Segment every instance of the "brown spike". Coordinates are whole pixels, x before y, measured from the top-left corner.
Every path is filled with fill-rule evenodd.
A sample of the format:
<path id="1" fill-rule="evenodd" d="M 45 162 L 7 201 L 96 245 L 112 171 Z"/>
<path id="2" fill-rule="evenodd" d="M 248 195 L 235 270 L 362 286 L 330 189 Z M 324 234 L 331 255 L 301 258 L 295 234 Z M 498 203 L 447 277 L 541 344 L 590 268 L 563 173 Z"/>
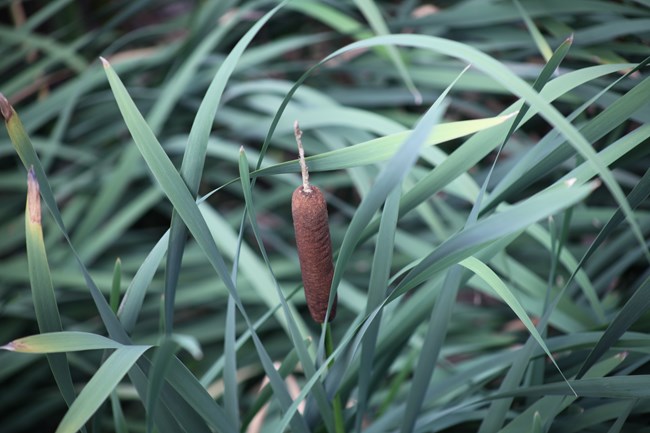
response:
<path id="1" fill-rule="evenodd" d="M 292 196 L 292 213 L 297 247 L 306 299 L 311 316 L 317 322 L 322 324 L 325 320 L 334 270 L 332 258 L 332 252 L 328 222 L 327 206 L 322 192 L 316 187 L 312 185 L 308 193 L 301 184 L 294 192 Z M 328 320 L 334 319 L 336 312 L 336 299 Z"/>
<path id="2" fill-rule="evenodd" d="M 296 189 L 292 196 L 292 213 L 297 247 L 306 299 L 311 316 L 318 323 L 324 323 L 328 305 L 334 270 L 332 258 L 332 251 L 328 221 L 327 204 L 321 191 L 316 187 L 309 184 L 307 167 L 304 160 L 304 153 L 301 140 L 302 131 L 299 129 L 298 122 L 294 122 L 294 130 L 299 149 L 301 170 L 304 183 Z M 335 298 L 329 318 L 329 322 L 335 317 L 337 300 Z"/>

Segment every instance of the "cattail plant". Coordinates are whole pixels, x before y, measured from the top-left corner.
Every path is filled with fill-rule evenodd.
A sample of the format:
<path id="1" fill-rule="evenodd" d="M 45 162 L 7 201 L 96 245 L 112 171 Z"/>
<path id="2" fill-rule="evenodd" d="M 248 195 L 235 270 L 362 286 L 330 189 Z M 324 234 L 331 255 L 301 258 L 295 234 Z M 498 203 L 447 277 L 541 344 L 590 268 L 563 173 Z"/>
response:
<path id="1" fill-rule="evenodd" d="M 301 137 L 302 133 L 296 120 L 294 124 L 294 130 L 299 152 L 299 159 L 302 175 L 302 185 L 295 190 L 292 196 L 292 216 L 299 259 L 306 300 L 311 316 L 316 322 L 321 323 L 325 321 L 334 269 L 332 258 L 332 251 L 328 221 L 327 205 L 322 193 L 317 187 L 310 184 L 308 170 L 305 160 Z M 335 298 L 329 318 L 330 322 L 335 316 L 337 300 Z"/>

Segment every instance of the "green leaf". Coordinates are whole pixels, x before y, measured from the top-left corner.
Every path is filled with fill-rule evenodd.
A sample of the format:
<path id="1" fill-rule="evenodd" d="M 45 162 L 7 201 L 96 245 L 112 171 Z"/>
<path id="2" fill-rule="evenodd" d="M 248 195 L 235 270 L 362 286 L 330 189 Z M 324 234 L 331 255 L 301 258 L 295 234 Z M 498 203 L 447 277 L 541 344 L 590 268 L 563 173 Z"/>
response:
<path id="1" fill-rule="evenodd" d="M 589 368 L 611 347 L 617 343 L 620 338 L 650 307 L 650 277 L 646 277 L 642 284 L 636 289 L 630 298 L 618 312 L 615 317 L 610 323 L 599 341 L 589 354 L 576 376 L 578 378 L 582 377 Z"/>
<path id="2" fill-rule="evenodd" d="M 390 34 L 388 27 L 381 14 L 379 9 L 373 0 L 355 0 L 355 3 L 363 14 L 373 30 L 378 35 L 386 35 Z M 422 97 L 409 74 L 405 64 L 397 49 L 393 45 L 384 47 L 387 52 L 388 56 L 397 69 L 402 79 L 413 96 L 416 105 L 420 105 L 422 101 Z"/>
<path id="3" fill-rule="evenodd" d="M 513 293 L 491 268 L 476 258 L 470 257 L 463 260 L 460 264 L 473 272 L 489 284 L 489 285 L 520 319 L 531 335 L 543 349 L 547 356 L 561 375 L 567 381 L 565 377 L 545 343 L 542 337 L 535 327 L 518 300 Z"/>
<path id="4" fill-rule="evenodd" d="M 530 198 L 507 208 L 502 212 L 497 213 L 479 221 L 474 225 L 459 232 L 449 238 L 423 259 L 412 269 L 406 275 L 400 282 L 390 296 L 391 301 L 395 299 L 432 276 L 437 272 L 451 265 L 460 261 L 478 251 L 487 243 L 521 230 L 538 220 L 553 214 L 580 201 L 586 197 L 595 185 L 572 187 L 562 185 L 537 194 Z"/>
<path id="5" fill-rule="evenodd" d="M 117 313 L 119 302 L 121 290 L 121 261 L 118 257 L 114 266 L 113 277 L 109 301 L 110 302 L 110 306 L 114 313 Z"/>
<path id="6" fill-rule="evenodd" d="M 380 305 L 387 291 L 393 254 L 397 225 L 401 188 L 397 187 L 388 195 L 383 211 L 370 276 L 368 295 L 365 311 L 368 315 Z M 376 319 L 368 329 L 362 343 L 358 380 L 357 411 L 355 422 L 355 430 L 360 431 L 368 402 L 370 398 L 370 382 L 373 369 L 374 359 L 382 312 L 380 310 Z"/>
<path id="7" fill-rule="evenodd" d="M 40 189 L 33 170 L 31 167 L 28 173 L 28 189 L 25 214 L 26 240 L 28 268 L 35 313 L 40 333 L 59 332 L 63 330 L 56 298 L 53 286 L 43 238 Z M 65 354 L 49 354 L 47 358 L 53 375 L 63 397 L 67 404 L 71 405 L 75 398 L 75 394 L 69 364 Z"/>
<path id="8" fill-rule="evenodd" d="M 123 347 L 123 345 L 111 339 L 95 334 L 84 332 L 68 331 L 45 333 L 17 339 L 1 347 L 0 348 L 6 350 L 24 353 L 54 353 L 106 349 L 117 349 Z"/>
<path id="9" fill-rule="evenodd" d="M 329 171 L 361 166 L 385 161 L 394 156 L 402 144 L 413 131 L 404 131 L 371 140 L 340 149 L 322 153 L 318 155 L 307 157 L 306 161 L 309 165 L 310 172 Z M 513 113 L 491 118 L 460 121 L 440 124 L 429 133 L 423 142 L 423 146 L 431 146 L 467 136 L 480 131 L 499 125 L 512 118 L 517 113 Z M 257 177 L 266 175 L 286 173 L 299 171 L 298 160 L 294 160 L 253 171 L 252 175 Z"/>
<path id="10" fill-rule="evenodd" d="M 608 398 L 647 398 L 650 394 L 648 390 L 650 383 L 650 376 L 646 375 L 630 375 L 628 376 L 617 376 L 602 378 L 586 378 L 579 380 L 570 380 L 569 382 L 579 397 Z M 558 382 L 524 388 L 504 393 L 497 393 L 490 397 L 491 399 L 507 397 L 532 396 L 559 395 L 572 395 L 571 391 L 564 382 Z"/>
<path id="11" fill-rule="evenodd" d="M 226 85 L 244 51 L 258 32 L 285 3 L 284 2 L 274 8 L 255 23 L 238 42 L 223 62 L 217 73 L 211 82 L 194 119 L 183 158 L 180 173 L 192 196 L 196 196 L 204 165 L 209 134 Z M 174 208 L 171 224 L 165 276 L 165 310 L 164 318 L 166 333 L 171 334 L 173 327 L 173 316 L 176 287 L 178 281 L 187 232 L 182 220 L 179 219 L 178 211 Z M 196 51 L 200 54 L 204 55 L 201 49 Z"/>
<path id="12" fill-rule="evenodd" d="M 115 351 L 102 365 L 80 393 L 78 397 L 68 411 L 57 428 L 56 433 L 73 433 L 82 428 L 85 423 L 91 417 L 135 363 L 150 346 L 123 346 Z"/>
<path id="13" fill-rule="evenodd" d="M 164 381 L 165 375 L 170 365 L 172 360 L 180 346 L 173 338 L 164 338 L 161 344 L 158 345 L 152 361 L 152 367 L 149 373 L 149 379 L 147 393 L 147 399 L 145 405 L 147 413 L 146 430 L 149 433 L 153 430 L 155 410 L 159 399 L 158 397 Z"/>

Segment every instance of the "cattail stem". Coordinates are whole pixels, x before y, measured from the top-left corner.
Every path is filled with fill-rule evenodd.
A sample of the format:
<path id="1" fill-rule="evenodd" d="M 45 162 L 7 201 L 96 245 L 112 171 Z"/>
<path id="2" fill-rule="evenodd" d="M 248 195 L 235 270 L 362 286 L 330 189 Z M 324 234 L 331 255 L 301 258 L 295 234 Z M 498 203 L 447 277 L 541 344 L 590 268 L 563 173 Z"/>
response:
<path id="1" fill-rule="evenodd" d="M 307 193 L 311 193 L 311 187 L 309 183 L 309 175 L 308 168 L 305 161 L 304 151 L 301 138 L 302 138 L 302 132 L 300 128 L 297 119 L 294 123 L 294 133 L 298 148 L 299 154 L 299 162 L 301 169 L 303 185 L 303 191 Z"/>

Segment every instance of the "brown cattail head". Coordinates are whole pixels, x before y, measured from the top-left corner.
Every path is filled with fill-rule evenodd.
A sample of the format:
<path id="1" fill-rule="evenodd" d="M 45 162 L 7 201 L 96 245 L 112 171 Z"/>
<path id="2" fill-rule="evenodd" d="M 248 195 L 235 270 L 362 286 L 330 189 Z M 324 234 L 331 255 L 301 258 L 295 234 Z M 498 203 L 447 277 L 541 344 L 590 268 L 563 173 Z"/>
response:
<path id="1" fill-rule="evenodd" d="M 322 193 L 317 187 L 309 184 L 307 167 L 304 158 L 304 153 L 301 140 L 302 133 L 296 120 L 294 124 L 294 131 L 299 150 L 300 163 L 302 174 L 303 184 L 296 189 L 292 196 L 292 214 L 298 253 L 307 304 L 312 318 L 319 323 L 324 323 L 328 305 L 331 285 L 334 271 L 332 257 L 332 250 L 328 222 L 327 204 Z M 329 321 L 335 318 L 336 312 L 337 299 L 335 299 L 329 317 Z"/>
<path id="2" fill-rule="evenodd" d="M 334 269 L 332 258 L 332 250 L 328 222 L 327 206 L 322 193 L 317 187 L 310 185 L 310 192 L 305 191 L 304 186 L 300 185 L 294 192 L 292 196 L 292 213 L 298 252 L 306 300 L 311 316 L 316 322 L 321 323 L 325 321 Z M 330 322 L 336 316 L 336 298 L 329 317 Z"/>

